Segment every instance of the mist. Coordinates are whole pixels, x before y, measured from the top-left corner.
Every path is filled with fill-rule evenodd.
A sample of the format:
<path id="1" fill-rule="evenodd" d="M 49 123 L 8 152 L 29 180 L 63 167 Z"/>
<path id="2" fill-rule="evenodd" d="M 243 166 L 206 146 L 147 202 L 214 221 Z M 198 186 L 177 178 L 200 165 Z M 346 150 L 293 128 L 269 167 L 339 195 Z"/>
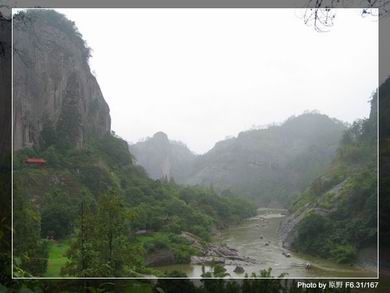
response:
<path id="1" fill-rule="evenodd" d="M 310 26 L 306 26 L 302 18 L 304 10 L 294 9 L 120 9 L 60 9 L 69 19 L 73 20 L 89 46 L 93 49 L 90 65 L 100 85 L 111 112 L 113 131 L 130 142 L 134 143 L 159 131 L 167 133 L 171 139 L 182 141 L 195 153 L 205 153 L 218 141 L 247 129 L 285 120 L 292 115 L 298 115 L 307 110 L 317 110 L 332 117 L 348 122 L 367 116 L 370 109 L 368 101 L 371 94 L 378 86 L 378 21 L 373 17 L 362 17 L 359 9 L 338 10 L 336 14 L 335 24 L 328 32 L 318 33 Z"/>

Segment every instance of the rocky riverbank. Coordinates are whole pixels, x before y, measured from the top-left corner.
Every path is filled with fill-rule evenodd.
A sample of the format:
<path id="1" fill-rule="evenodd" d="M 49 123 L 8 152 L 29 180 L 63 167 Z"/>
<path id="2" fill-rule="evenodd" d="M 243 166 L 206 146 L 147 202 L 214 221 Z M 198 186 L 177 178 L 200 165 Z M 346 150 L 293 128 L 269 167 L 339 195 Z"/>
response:
<path id="1" fill-rule="evenodd" d="M 181 236 L 191 243 L 192 246 L 200 251 L 201 255 L 199 256 L 191 256 L 191 264 L 198 265 L 222 264 L 229 265 L 238 265 L 255 264 L 256 260 L 248 257 L 240 256 L 237 250 L 226 245 L 219 245 L 207 243 L 203 241 L 196 236 L 188 232 L 182 232 Z"/>
<path id="2" fill-rule="evenodd" d="M 229 247 L 226 245 L 219 245 L 206 242 L 195 235 L 191 233 L 183 231 L 180 236 L 189 242 L 192 247 L 200 253 L 192 256 L 187 264 L 196 265 L 211 265 L 215 264 L 234 265 L 240 266 L 242 265 L 255 264 L 257 260 L 247 257 L 241 256 L 236 249 Z M 178 261 L 173 251 L 167 248 L 161 248 L 150 253 L 145 257 L 144 264 L 149 267 L 154 267 L 172 265 L 178 264 Z"/>
<path id="3" fill-rule="evenodd" d="M 297 229 L 302 220 L 310 214 L 317 214 L 322 216 L 326 216 L 335 211 L 334 207 L 330 209 L 324 208 L 318 205 L 318 201 L 304 203 L 304 205 L 293 212 L 290 212 L 283 220 L 280 225 L 279 230 L 280 237 L 282 241 L 282 246 L 287 249 L 291 249 L 292 245 L 295 240 L 297 236 Z M 341 197 L 341 192 L 344 185 L 346 184 L 347 180 L 345 180 L 331 188 L 327 192 L 327 194 L 333 194 L 333 200 L 339 200 Z"/>
<path id="4" fill-rule="evenodd" d="M 198 252 L 188 259 L 188 263 L 174 263 L 155 267 L 162 272 L 170 272 L 179 271 L 184 273 L 189 277 L 200 278 L 204 271 L 212 271 L 214 264 L 223 265 L 232 278 L 237 277 L 242 277 L 246 272 L 249 276 L 253 273 L 259 274 L 260 271 L 271 267 L 273 277 L 287 272 L 290 277 L 361 277 L 375 276 L 375 272 L 373 273 L 355 266 L 343 265 L 335 263 L 331 261 L 294 253 L 282 247 L 278 228 L 285 218 L 286 210 L 260 208 L 257 216 L 249 219 L 236 226 L 232 226 L 213 233 L 213 242 L 206 242 L 191 234 L 186 232 L 181 232 L 181 237 L 185 238 L 193 248 L 197 247 Z"/>

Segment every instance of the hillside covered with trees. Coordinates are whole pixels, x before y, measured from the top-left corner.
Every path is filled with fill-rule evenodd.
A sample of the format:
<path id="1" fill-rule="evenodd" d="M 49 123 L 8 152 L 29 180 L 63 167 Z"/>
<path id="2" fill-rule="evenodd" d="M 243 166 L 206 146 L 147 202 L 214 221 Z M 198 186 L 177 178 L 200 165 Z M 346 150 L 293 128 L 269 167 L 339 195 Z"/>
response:
<path id="1" fill-rule="evenodd" d="M 207 241 L 213 229 L 237 223 L 241 220 L 255 214 L 255 208 L 247 200 L 236 196 L 222 197 L 211 189 L 200 187 L 182 187 L 172 182 L 149 179 L 142 168 L 134 165 L 125 141 L 110 134 L 80 150 L 70 149 L 58 150 L 55 144 L 39 150 L 23 149 L 15 154 L 14 177 L 14 225 L 15 253 L 17 269 L 35 275 L 45 274 L 48 250 L 48 236 L 58 240 L 70 240 L 71 246 L 69 258 L 68 270 L 64 270 L 65 274 L 81 276 L 110 276 L 127 275 L 142 271 L 144 256 L 155 250 L 166 248 L 173 251 L 176 262 L 189 262 L 190 255 L 198 253 L 192 250 L 188 242 L 179 236 L 182 231 L 190 232 Z M 31 166 L 25 163 L 29 157 L 40 157 L 48 162 L 42 166 Z M 148 236 L 138 235 L 137 232 Z"/>
<path id="2" fill-rule="evenodd" d="M 355 261 L 359 251 L 364 248 L 372 246 L 376 252 L 377 234 L 377 152 L 377 92 L 371 97 L 371 110 L 369 118 L 355 121 L 344 133 L 337 151 L 337 155 L 330 167 L 313 181 L 309 187 L 299 196 L 290 209 L 291 215 L 285 220 L 282 230 L 284 237 L 284 245 L 305 253 L 332 259 L 342 263 L 350 263 Z M 387 85 L 382 85 L 380 91 Z M 376 257 L 374 266 L 376 266 Z"/>
<path id="3" fill-rule="evenodd" d="M 152 272 L 148 267 L 153 261 L 153 255 L 160 253 L 167 255 L 170 263 L 188 263 L 191 256 L 202 254 L 180 235 L 183 231 L 194 235 L 203 241 L 209 241 L 212 231 L 238 222 L 255 214 L 255 207 L 247 200 L 234 195 L 222 197 L 210 188 L 180 186 L 167 180 L 154 180 L 148 177 L 143 169 L 135 164 L 126 142 L 111 132 L 109 110 L 88 64 L 89 50 L 74 24 L 58 12 L 47 10 L 31 10 L 15 15 L 15 49 L 17 53 L 15 71 L 15 118 L 14 189 L 14 276 L 136 276 Z M 61 249 L 65 251 L 60 263 L 52 263 L 51 255 Z M 31 77 L 40 79 L 30 83 L 25 81 Z"/>

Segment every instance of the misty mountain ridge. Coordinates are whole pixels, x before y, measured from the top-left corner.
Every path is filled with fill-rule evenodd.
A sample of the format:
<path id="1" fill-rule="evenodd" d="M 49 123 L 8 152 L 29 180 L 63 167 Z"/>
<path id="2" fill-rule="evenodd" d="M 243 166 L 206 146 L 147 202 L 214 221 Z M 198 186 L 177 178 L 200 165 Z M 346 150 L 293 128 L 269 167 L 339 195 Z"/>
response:
<path id="1" fill-rule="evenodd" d="M 377 93 L 371 97 L 371 110 L 368 118 L 355 121 L 344 133 L 338 147 L 336 157 L 328 167 L 317 177 L 311 183 L 297 198 L 289 208 L 290 214 L 283 221 L 280 229 L 284 246 L 305 253 L 319 255 L 325 258 L 332 258 L 338 262 L 346 263 L 356 260 L 363 266 L 368 266 L 375 271 L 377 263 L 377 175 Z M 384 98 L 388 98 L 390 79 L 379 88 Z M 328 236 L 324 242 L 324 235 Z"/>
<path id="2" fill-rule="evenodd" d="M 179 142 L 171 141 L 165 133 L 158 132 L 153 137 L 129 146 L 130 151 L 135 157 L 138 162 L 152 178 L 172 178 L 180 184 L 211 186 L 220 191 L 227 189 L 257 198 L 266 203 L 283 201 L 286 197 L 300 191 L 310 183 L 333 159 L 339 142 L 343 133 L 347 128 L 346 123 L 314 111 L 306 112 L 298 116 L 292 116 L 279 125 L 271 124 L 268 128 L 254 129 L 240 132 L 237 137 L 233 137 L 217 142 L 211 150 L 201 155 L 196 155 L 185 145 Z"/>

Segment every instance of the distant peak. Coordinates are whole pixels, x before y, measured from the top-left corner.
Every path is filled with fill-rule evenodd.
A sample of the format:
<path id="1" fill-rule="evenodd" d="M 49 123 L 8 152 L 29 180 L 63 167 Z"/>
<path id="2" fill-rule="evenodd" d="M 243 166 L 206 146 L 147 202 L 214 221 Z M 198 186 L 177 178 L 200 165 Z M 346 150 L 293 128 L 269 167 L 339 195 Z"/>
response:
<path id="1" fill-rule="evenodd" d="M 163 133 L 165 132 L 160 131 L 158 132 L 153 135 L 153 139 L 155 139 L 163 141 L 168 141 L 168 137 L 167 134 Z"/>

